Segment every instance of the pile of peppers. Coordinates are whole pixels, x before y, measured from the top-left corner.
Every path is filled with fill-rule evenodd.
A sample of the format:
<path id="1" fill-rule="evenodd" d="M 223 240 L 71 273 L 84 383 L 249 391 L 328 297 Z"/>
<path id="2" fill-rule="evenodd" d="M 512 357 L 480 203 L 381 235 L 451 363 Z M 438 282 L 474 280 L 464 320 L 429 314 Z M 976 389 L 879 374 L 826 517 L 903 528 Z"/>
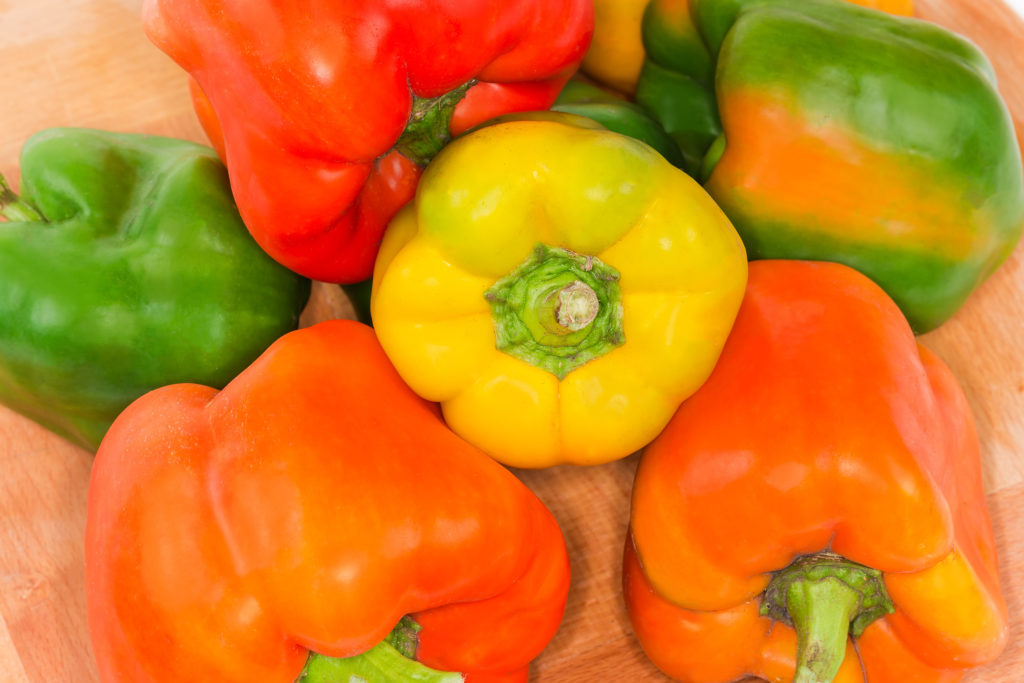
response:
<path id="1" fill-rule="evenodd" d="M 987 58 L 967 40 L 913 17 L 907 0 L 313 0 L 305 3 L 145 0 L 139 28 L 190 75 L 190 97 L 210 144 L 80 128 L 42 131 L 24 143 L 19 190 L 0 180 L 0 402 L 96 453 L 88 496 L 85 565 L 90 636 L 103 683 L 200 681 L 522 683 L 561 623 L 571 585 L 569 553 L 557 519 L 507 467 L 600 466 L 640 451 L 623 557 L 622 598 L 637 640 L 654 666 L 678 681 L 724 683 L 752 676 L 779 683 L 948 683 L 996 658 L 1007 642 L 1007 615 L 981 477 L 982 454 L 967 401 L 952 372 L 914 336 L 944 324 L 1014 249 L 1024 226 L 1024 182 L 1019 145 Z M 327 321 L 296 330 L 313 279 L 345 286 L 365 321 Z"/>

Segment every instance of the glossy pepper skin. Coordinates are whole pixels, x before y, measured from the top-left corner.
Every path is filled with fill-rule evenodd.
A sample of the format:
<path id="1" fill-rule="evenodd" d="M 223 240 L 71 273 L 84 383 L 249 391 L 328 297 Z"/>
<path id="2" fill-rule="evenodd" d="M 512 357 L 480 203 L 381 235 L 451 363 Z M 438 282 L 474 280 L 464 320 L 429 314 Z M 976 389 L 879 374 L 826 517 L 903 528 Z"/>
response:
<path id="1" fill-rule="evenodd" d="M 596 464 L 627 456 L 654 438 L 678 406 L 710 373 L 738 308 L 746 278 L 746 261 L 742 244 L 724 216 L 697 184 L 642 142 L 601 129 L 587 119 L 547 111 L 548 120 L 511 121 L 485 127 L 454 141 L 428 166 L 413 202 L 401 211 L 389 227 L 375 268 L 371 304 L 374 325 L 383 347 L 402 376 L 421 397 L 440 402 L 448 425 L 502 463 L 538 469 L 561 463 Z"/>
<path id="2" fill-rule="evenodd" d="M 594 0 L 594 29 L 592 41 L 580 68 L 588 76 L 627 95 L 633 95 L 644 61 L 644 49 L 641 39 L 641 23 L 648 0 Z"/>
<path id="3" fill-rule="evenodd" d="M 566 84 L 552 107 L 552 111 L 569 113 L 590 118 L 609 130 L 637 139 L 651 146 L 676 167 L 682 168 L 683 159 L 674 141 L 654 118 L 643 108 L 619 95 L 612 93 L 581 79 L 573 78 Z"/>
<path id="4" fill-rule="evenodd" d="M 983 54 L 968 41 L 930 23 L 890 15 L 835 0 L 698 0 L 684 12 L 677 4 L 656 0 L 649 13 L 657 16 L 644 25 L 649 56 L 636 99 L 650 109 L 680 144 L 689 167 L 736 225 L 752 258 L 820 259 L 845 263 L 870 276 L 894 298 L 918 334 L 935 328 L 955 313 L 971 292 L 1012 252 L 1024 224 L 1024 190 L 1020 153 L 1011 119 L 997 90 L 992 68 Z"/>
<path id="5" fill-rule="evenodd" d="M 895 304 L 867 278 L 844 265 L 821 262 L 765 261 L 751 263 L 748 289 L 734 327 L 714 373 L 643 454 L 635 482 L 624 575 L 626 602 L 639 639 L 652 661 L 672 677 L 691 682 L 731 681 L 748 674 L 779 682 L 793 680 L 798 639 L 791 626 L 758 614 L 768 585 L 795 558 L 826 550 L 880 572 L 894 611 L 872 622 L 850 643 L 834 681 L 846 683 L 950 682 L 959 680 L 965 668 L 982 664 L 996 657 L 1007 640 L 1006 609 L 1000 593 L 995 549 L 982 486 L 978 443 L 966 398 L 945 364 L 919 344 Z"/>
<path id="6" fill-rule="evenodd" d="M 0 212 L 9 222 L 0 222 L 0 402 L 80 445 L 94 451 L 111 422 L 129 403 L 151 389 L 174 382 L 194 381 L 223 386 L 281 335 L 295 328 L 311 283 L 273 262 L 249 236 L 232 200 L 225 169 L 212 149 L 181 140 L 83 129 L 51 129 L 32 136 L 22 148 L 20 200 L 9 190 L 0 197 Z"/>
<path id="7" fill-rule="evenodd" d="M 394 372 L 370 328 L 353 321 L 329 321 L 284 336 L 221 392 L 198 385 L 175 385 L 146 394 L 120 416 L 99 448 L 91 480 L 86 538 L 86 570 L 90 634 L 103 683 L 203 681 L 293 683 L 303 669 L 310 649 L 327 658 L 348 658 L 378 645 L 405 614 L 421 626 L 415 657 L 428 667 L 463 673 L 469 682 L 527 681 L 527 666 L 552 637 L 561 619 L 569 583 L 567 551 L 559 528 L 543 504 L 515 477 L 447 429 L 434 406 L 416 397 Z"/>
<path id="8" fill-rule="evenodd" d="M 500 0 L 435 0 L 413 3 L 396 0 L 318 1 L 300 4 L 259 2 L 225 3 L 221 0 L 145 0 L 142 13 L 147 36 L 192 75 L 197 113 L 227 164 L 241 215 L 257 240 L 279 263 L 316 280 L 350 283 L 369 278 L 383 229 L 396 210 L 411 198 L 422 166 L 450 137 L 498 114 L 547 108 L 582 58 L 593 31 L 593 6 L 588 0 L 533 0 L 511 3 Z"/>

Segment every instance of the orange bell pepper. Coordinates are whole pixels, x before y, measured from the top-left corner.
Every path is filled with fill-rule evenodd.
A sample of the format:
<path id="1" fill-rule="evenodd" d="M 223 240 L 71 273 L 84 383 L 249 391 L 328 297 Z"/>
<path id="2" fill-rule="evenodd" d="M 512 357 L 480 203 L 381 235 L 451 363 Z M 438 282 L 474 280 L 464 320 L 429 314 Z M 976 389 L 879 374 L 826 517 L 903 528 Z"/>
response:
<path id="1" fill-rule="evenodd" d="M 273 683 L 383 680 L 466 681 L 484 683 L 527 681 L 527 667 L 559 626 L 568 590 L 569 570 L 566 546 L 554 518 L 537 498 L 509 472 L 446 428 L 435 406 L 420 399 L 398 378 L 369 328 L 350 321 L 331 321 L 284 336 L 221 392 L 199 385 L 173 385 L 146 394 L 120 415 L 101 444 L 92 472 L 86 537 L 86 567 L 89 626 L 98 669 L 104 683 L 187 682 Z"/>
<path id="2" fill-rule="evenodd" d="M 870 279 L 840 264 L 784 261 L 752 262 L 748 289 L 729 340 L 709 381 L 678 410 L 664 432 L 645 450 L 636 476 L 624 571 L 625 597 L 639 641 L 653 662 L 672 677 L 691 682 L 730 681 L 749 674 L 777 682 L 921 683 L 957 681 L 965 669 L 996 658 L 1007 640 L 1006 609 L 1000 591 L 993 538 L 982 489 L 979 448 L 967 402 L 949 369 L 918 343 L 896 305 Z"/>

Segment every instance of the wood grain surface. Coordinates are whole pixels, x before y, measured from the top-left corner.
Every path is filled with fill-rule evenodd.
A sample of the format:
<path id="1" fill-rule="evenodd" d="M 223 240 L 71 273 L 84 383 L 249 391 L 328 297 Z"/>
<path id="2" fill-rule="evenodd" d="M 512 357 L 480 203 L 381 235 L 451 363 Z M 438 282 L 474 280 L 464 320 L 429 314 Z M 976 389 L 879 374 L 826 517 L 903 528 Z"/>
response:
<path id="1" fill-rule="evenodd" d="M 3 66 L 3 102 L 0 106 L 0 172 L 16 183 L 19 147 L 32 132 L 51 126 L 83 126 L 204 140 L 187 101 L 184 73 L 145 40 L 138 19 L 140 0 L 0 0 L 0 62 Z M 0 683 L 97 682 L 88 641 L 84 606 L 83 537 L 91 455 L 0 407 Z M 995 529 L 1012 629 L 1010 646 L 996 663 L 967 675 L 971 683 L 1017 683 L 1024 679 L 1024 325 L 1024 246 L 973 297 L 955 318 L 923 341 L 947 361 L 964 386 L 976 418 L 983 451 L 986 490 Z M 572 555 L 573 587 L 561 631 L 533 668 L 536 683 L 599 681 L 664 681 L 635 644 L 620 596 L 619 569 L 628 513 L 628 500 L 636 456 L 617 463 L 590 469 L 567 467 L 517 474 L 549 504 L 562 526 Z M 984 49 L 994 63 L 1020 137 L 1024 115 L 1024 23 L 999 0 L 918 0 L 918 15 L 969 36 Z M 345 313 L 345 302 L 336 287 L 320 286 L 307 320 Z"/>

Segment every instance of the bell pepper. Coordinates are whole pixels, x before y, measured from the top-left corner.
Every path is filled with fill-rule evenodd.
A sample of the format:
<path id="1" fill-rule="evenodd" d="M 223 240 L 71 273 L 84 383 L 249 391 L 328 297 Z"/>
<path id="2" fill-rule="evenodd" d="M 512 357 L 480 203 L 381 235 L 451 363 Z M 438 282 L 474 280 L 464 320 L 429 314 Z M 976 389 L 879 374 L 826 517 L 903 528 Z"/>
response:
<path id="1" fill-rule="evenodd" d="M 52 129 L 35 134 L 22 146 L 20 199 L 5 183 L 0 191 L 0 212 L 9 222 L 0 223 L 0 402 L 78 444 L 94 451 L 111 422 L 129 403 L 151 389 L 170 383 L 190 381 L 223 386 L 281 335 L 295 328 L 310 289 L 310 283 L 268 258 L 248 234 L 233 202 L 225 169 L 211 148 L 173 139 L 81 129 Z"/>
<path id="2" fill-rule="evenodd" d="M 396 210 L 411 198 L 422 167 L 452 136 L 500 113 L 548 108 L 583 57 L 593 30 L 593 8 L 590 0 L 529 0 L 510 3 L 499 0 L 440 0 L 416 3 L 374 0 L 339 3 L 325 0 L 296 4 L 266 2 L 224 3 L 219 0 L 146 0 L 143 5 L 144 28 L 150 39 L 192 75 L 197 114 L 227 164 L 240 213 L 256 239 L 273 258 L 292 269 L 316 280 L 351 283 L 369 278 L 383 229 Z"/>
<path id="3" fill-rule="evenodd" d="M 425 171 L 414 202 L 402 210 L 389 226 L 374 271 L 370 311 L 381 343 L 400 374 L 419 395 L 439 403 L 452 430 L 505 464 L 536 469 L 561 463 L 596 464 L 627 456 L 654 438 L 680 403 L 707 378 L 732 324 L 747 276 L 743 246 L 726 218 L 697 184 L 642 142 L 605 130 L 582 118 L 545 111 L 549 120 L 508 121 L 483 128 L 450 143 Z"/>
<path id="4" fill-rule="evenodd" d="M 370 328 L 356 322 L 332 320 L 284 336 L 220 392 L 200 385 L 172 385 L 142 396 L 117 419 L 98 451 L 90 483 L 85 553 L 89 631 L 103 683 L 210 681 L 248 683 L 334 683 L 338 681 L 465 681 L 480 683 L 527 681 L 529 661 L 540 652 L 559 626 L 568 590 L 569 564 L 563 536 L 548 509 L 508 471 L 449 431 L 434 406 L 416 397 L 394 372 Z"/>
<path id="5" fill-rule="evenodd" d="M 967 401 L 949 369 L 918 342 L 894 302 L 868 278 L 839 263 L 763 261 L 751 263 L 748 289 L 729 340 L 711 377 L 680 409 L 663 432 L 643 453 L 635 480 L 623 578 L 629 616 L 645 652 L 667 675 L 694 683 L 734 680 L 748 674 L 779 682 L 947 683 L 959 680 L 965 669 L 993 660 L 1007 642 L 1007 615 L 999 585 L 996 554 L 982 486 L 979 447 Z"/>
<path id="6" fill-rule="evenodd" d="M 894 298 L 919 334 L 935 328 L 955 313 L 971 292 L 1011 253 L 1024 225 L 1024 189 L 1020 152 L 1009 113 L 998 92 L 990 63 L 972 43 L 935 25 L 831 0 L 697 0 L 689 7 L 671 0 L 654 0 L 644 34 L 648 57 L 637 91 L 637 101 L 649 109 L 681 146 L 687 165 L 735 224 L 752 258 L 818 259 L 845 263 L 870 276 Z"/>

